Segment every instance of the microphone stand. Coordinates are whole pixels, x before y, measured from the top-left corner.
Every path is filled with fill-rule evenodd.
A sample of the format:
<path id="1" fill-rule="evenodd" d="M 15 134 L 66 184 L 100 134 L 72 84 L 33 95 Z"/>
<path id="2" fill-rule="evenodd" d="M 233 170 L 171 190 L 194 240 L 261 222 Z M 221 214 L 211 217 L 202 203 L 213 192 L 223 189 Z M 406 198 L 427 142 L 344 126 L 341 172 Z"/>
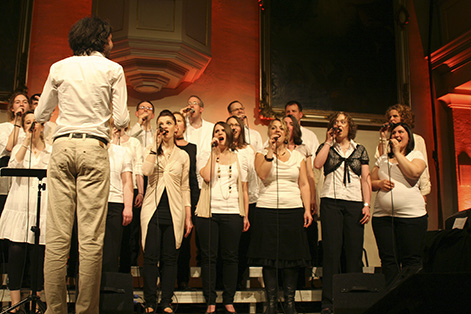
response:
<path id="1" fill-rule="evenodd" d="M 36 225 L 31 227 L 31 230 L 34 234 L 33 260 L 37 262 L 39 261 L 39 251 L 40 245 L 39 241 L 40 237 L 40 211 L 42 191 L 45 190 L 46 185 L 42 181 L 45 176 L 46 178 L 46 171 L 45 169 L 1 168 L 0 171 L 0 176 L 30 177 L 37 177 L 39 181 L 38 184 L 38 192 L 36 214 Z M 0 314 L 11 313 L 11 310 L 15 309 L 24 304 L 31 302 L 31 312 L 36 311 L 36 304 L 38 308 L 39 313 L 45 313 L 46 309 L 46 305 L 37 294 L 38 272 L 38 267 L 33 267 L 33 270 L 31 274 L 32 280 L 31 295 L 30 295 L 18 303 L 1 312 Z"/>

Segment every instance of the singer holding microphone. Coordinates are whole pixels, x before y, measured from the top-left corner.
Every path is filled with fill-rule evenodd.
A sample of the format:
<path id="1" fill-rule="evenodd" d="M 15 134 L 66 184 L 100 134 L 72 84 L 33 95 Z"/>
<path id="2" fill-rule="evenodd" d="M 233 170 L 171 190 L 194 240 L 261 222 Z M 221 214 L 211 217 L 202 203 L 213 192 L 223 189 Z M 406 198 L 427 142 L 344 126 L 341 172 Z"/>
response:
<path id="1" fill-rule="evenodd" d="M 295 295 L 299 268 L 310 266 L 310 256 L 307 235 L 304 229 L 312 223 L 310 196 L 310 188 L 307 174 L 305 157 L 297 150 L 290 151 L 287 146 L 290 135 L 289 128 L 283 120 L 275 119 L 268 125 L 268 145 L 263 151 L 256 154 L 255 161 L 255 169 L 261 181 L 256 209 L 252 224 L 251 239 L 248 255 L 250 264 L 263 266 L 263 277 L 265 285 L 267 305 L 265 314 L 277 314 L 277 304 L 278 286 L 277 277 L 278 269 L 282 269 L 283 279 L 283 287 L 285 300 L 284 313 L 289 314 L 296 314 L 295 303 Z"/>
<path id="2" fill-rule="evenodd" d="M 204 181 L 195 213 L 196 217 L 195 221 L 200 243 L 203 289 L 203 294 L 208 305 L 206 313 L 216 313 L 216 266 L 218 255 L 218 251 L 220 247 L 223 266 L 223 303 L 225 307 L 225 313 L 236 313 L 233 302 L 236 290 L 238 271 L 238 251 L 240 238 L 243 231 L 247 231 L 250 225 L 248 220 L 249 200 L 247 178 L 247 165 L 241 165 L 237 156 L 233 151 L 234 147 L 232 128 L 226 123 L 219 120 L 214 126 L 211 144 L 212 151 L 206 165 L 201 169 L 200 173 Z"/>
<path id="3" fill-rule="evenodd" d="M 163 313 L 174 313 L 171 304 L 177 272 L 178 250 L 181 244 L 183 235 L 188 236 L 193 226 L 191 218 L 191 200 L 189 182 L 189 157 L 187 153 L 179 148 L 175 144 L 176 120 L 174 115 L 168 110 L 163 110 L 159 115 L 157 121 L 158 126 L 155 135 L 155 141 L 151 149 L 146 156 L 142 168 L 142 173 L 150 178 L 142 207 L 141 217 L 142 242 L 144 254 L 144 296 L 146 307 L 145 313 L 156 313 L 157 278 L 160 270 L 160 279 L 162 291 L 160 305 Z"/>
<path id="4" fill-rule="evenodd" d="M 13 177 L 11 186 L 0 221 L 0 239 L 8 239 L 8 283 L 12 306 L 20 301 L 21 297 L 20 293 L 27 254 L 30 258 L 30 275 L 34 266 L 38 269 L 37 291 L 41 291 L 43 286 L 43 273 L 46 225 L 46 202 L 47 194 L 42 192 L 40 223 L 40 239 L 39 262 L 31 259 L 34 255 L 32 253 L 34 245 L 34 234 L 30 228 L 36 225 L 38 178 Z M 22 125 L 26 133 L 24 141 L 13 148 L 9 164 L 10 168 L 25 168 L 46 169 L 51 155 L 51 147 L 45 143 L 43 134 L 44 126 L 35 122 L 33 111 L 28 111 L 22 117 Z"/>
<path id="5" fill-rule="evenodd" d="M 346 272 L 362 272 L 362 259 L 364 232 L 364 226 L 370 218 L 371 181 L 369 167 L 369 157 L 364 146 L 353 141 L 356 134 L 356 127 L 350 115 L 344 112 L 337 112 L 330 117 L 325 142 L 319 146 L 313 165 L 318 169 L 324 168 L 325 181 L 321 193 L 320 215 L 321 219 L 323 252 L 322 309 L 322 314 L 332 313 L 333 303 L 333 292 L 332 287 L 333 275 L 341 272 L 341 260 L 342 250 L 344 251 L 346 260 Z"/>
<path id="6" fill-rule="evenodd" d="M 376 162 L 371 174 L 373 191 L 378 191 L 375 203 L 372 225 L 378 247 L 382 269 L 388 285 L 402 269 L 407 268 L 419 269 L 422 265 L 421 252 L 422 252 L 421 243 L 427 230 L 427 214 L 424 200 L 419 189 L 419 179 L 426 168 L 424 156 L 420 151 L 414 149 L 415 145 L 413 134 L 409 126 L 403 122 L 391 125 L 389 143 L 391 147 L 390 152 L 381 156 Z"/>

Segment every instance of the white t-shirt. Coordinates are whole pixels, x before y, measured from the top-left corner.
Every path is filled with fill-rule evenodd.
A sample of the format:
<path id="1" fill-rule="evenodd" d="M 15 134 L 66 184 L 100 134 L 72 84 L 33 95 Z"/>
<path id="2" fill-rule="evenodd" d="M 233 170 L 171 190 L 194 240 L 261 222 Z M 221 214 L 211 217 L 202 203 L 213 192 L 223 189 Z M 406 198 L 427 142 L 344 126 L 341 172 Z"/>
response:
<path id="1" fill-rule="evenodd" d="M 257 207 L 264 208 L 283 208 L 287 209 L 292 208 L 298 208 L 303 207 L 301 195 L 298 182 L 301 164 L 304 160 L 304 156 L 297 151 L 291 151 L 287 150 L 290 155 L 289 159 L 285 162 L 278 160 L 275 155 L 269 175 L 265 180 L 260 180 L 259 193 L 259 197 L 257 203 Z M 261 154 L 265 155 L 268 150 L 264 150 Z"/>
<path id="2" fill-rule="evenodd" d="M 249 204 L 256 203 L 258 198 L 259 192 L 259 188 L 258 177 L 255 170 L 254 162 L 255 156 L 255 152 L 253 148 L 249 145 L 242 149 L 238 149 L 235 151 L 238 156 L 241 169 L 247 172 L 248 191 L 249 197 Z"/>
<path id="3" fill-rule="evenodd" d="M 109 195 L 108 202 L 124 203 L 123 184 L 121 177 L 121 174 L 125 172 L 132 172 L 132 160 L 131 153 L 128 148 L 120 146 L 113 144 L 111 144 L 108 150 L 110 163 L 110 191 Z"/>
<path id="4" fill-rule="evenodd" d="M 136 176 L 139 175 L 143 176 L 142 175 L 143 154 L 143 150 L 139 140 L 133 137 L 129 137 L 128 141 L 124 142 L 121 141 L 120 146 L 122 146 L 128 148 L 131 154 L 132 161 L 133 183 L 133 188 L 137 190 Z"/>
<path id="5" fill-rule="evenodd" d="M 388 192 L 379 190 L 376 197 L 373 215 L 375 217 L 392 216 L 392 210 L 394 206 L 394 217 L 407 218 L 423 217 L 426 213 L 424 198 L 420 192 L 418 181 L 411 182 L 412 180 L 408 179 L 404 176 L 399 168 L 397 163 L 390 163 L 386 154 L 383 154 L 376 162 L 376 166 L 379 167 L 378 175 L 380 180 L 389 179 L 394 183 L 394 188 Z M 421 152 L 414 150 L 405 157 L 410 161 L 417 159 L 425 161 Z"/>
<path id="6" fill-rule="evenodd" d="M 239 194 L 243 192 L 238 190 L 237 180 L 239 179 L 243 182 L 247 182 L 247 171 L 241 168 L 240 174 L 238 170 L 237 160 L 235 162 L 229 165 L 223 165 L 216 162 L 214 178 L 212 181 L 211 190 L 211 210 L 212 214 L 240 214 L 239 203 Z"/>
<path id="7" fill-rule="evenodd" d="M 212 135 L 214 124 L 206 121 L 202 119 L 202 126 L 199 128 L 194 128 L 187 119 L 187 127 L 184 136 L 185 140 L 196 145 L 197 145 L 197 158 L 196 165 L 198 184 L 201 190 L 203 180 L 200 174 L 200 170 L 205 166 L 209 158 L 211 151 L 211 145 Z"/>
<path id="8" fill-rule="evenodd" d="M 255 149 L 255 153 L 263 150 L 263 144 L 261 136 L 259 132 L 255 130 L 251 129 L 246 126 L 244 128 L 245 138 L 246 142 L 251 145 Z"/>

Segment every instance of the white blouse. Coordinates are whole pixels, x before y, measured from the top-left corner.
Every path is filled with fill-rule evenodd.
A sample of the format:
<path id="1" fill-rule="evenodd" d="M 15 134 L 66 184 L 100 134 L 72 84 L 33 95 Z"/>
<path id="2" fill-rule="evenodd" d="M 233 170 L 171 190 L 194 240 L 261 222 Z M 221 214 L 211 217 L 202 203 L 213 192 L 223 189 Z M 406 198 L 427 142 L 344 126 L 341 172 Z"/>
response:
<path id="1" fill-rule="evenodd" d="M 37 200 L 38 194 L 38 179 L 25 177 L 13 177 L 11 187 L 0 220 L 0 239 L 7 239 L 14 242 L 34 244 L 34 234 L 31 230 L 32 226 L 36 225 Z M 31 154 L 31 168 L 30 165 L 30 150 L 28 149 L 22 162 L 18 162 L 15 157 L 17 153 L 23 144 L 18 144 L 13 148 L 9 164 L 9 168 L 17 168 L 46 169 L 51 156 L 52 147 L 46 144 L 46 148 L 38 155 Z M 47 190 L 43 190 L 41 195 L 40 218 L 40 244 L 45 245 L 47 202 Z M 44 178 L 42 183 L 46 183 L 47 188 L 46 178 Z"/>

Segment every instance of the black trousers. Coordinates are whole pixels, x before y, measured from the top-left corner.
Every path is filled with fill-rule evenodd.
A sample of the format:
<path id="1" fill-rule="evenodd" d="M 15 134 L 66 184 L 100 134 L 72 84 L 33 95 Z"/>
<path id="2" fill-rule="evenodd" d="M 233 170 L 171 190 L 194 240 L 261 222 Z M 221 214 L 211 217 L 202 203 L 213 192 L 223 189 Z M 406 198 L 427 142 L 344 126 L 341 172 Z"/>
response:
<path id="1" fill-rule="evenodd" d="M 178 253 L 175 240 L 173 224 L 161 224 L 158 220 L 158 211 L 156 210 L 148 225 L 147 233 L 144 252 L 144 263 L 143 267 L 144 283 L 144 298 L 147 306 L 156 309 L 157 279 L 159 275 L 158 263 L 160 266 L 160 281 L 162 294 L 160 303 L 163 308 L 167 307 L 171 302 L 173 294 L 176 277 Z"/>
<path id="2" fill-rule="evenodd" d="M 250 242 L 251 231 L 250 229 L 247 231 L 242 233 L 240 239 L 238 257 L 239 260 L 238 265 L 238 277 L 237 282 L 241 289 L 246 288 L 246 282 L 248 279 L 249 274 L 248 273 L 248 261 L 247 254 Z M 256 207 L 256 203 L 251 203 L 253 204 L 249 204 L 249 222 L 252 222 L 255 214 Z"/>
<path id="3" fill-rule="evenodd" d="M 333 296 L 333 275 L 341 272 L 341 256 L 343 251 L 345 258 L 346 273 L 355 272 L 362 272 L 362 259 L 364 232 L 364 226 L 360 222 L 362 216 L 363 202 L 358 202 L 326 198 L 321 198 L 321 215 L 322 233 L 323 253 L 322 308 L 332 308 L 333 302 L 332 298 Z"/>
<path id="4" fill-rule="evenodd" d="M 44 282 L 44 261 L 45 245 L 39 245 L 38 259 L 36 260 L 33 252 L 34 248 L 34 244 L 22 243 L 8 241 L 8 252 L 9 256 L 8 265 L 8 288 L 11 290 L 20 290 L 22 284 L 24 271 L 24 267 L 26 264 L 26 259 L 28 255 L 29 257 L 30 275 L 32 276 L 34 272 L 34 268 L 36 267 L 38 277 L 37 278 L 36 290 L 41 292 Z"/>
<path id="5" fill-rule="evenodd" d="M 140 217 L 141 207 L 136 207 L 133 205 L 133 219 L 132 219 L 131 223 L 123 228 L 123 232 L 121 246 L 119 272 L 125 273 L 129 273 L 131 269 L 131 266 L 138 266 L 138 258 L 140 251 Z M 133 203 L 138 195 L 138 190 L 134 188 Z"/>
<path id="6" fill-rule="evenodd" d="M 199 237 L 201 252 L 202 279 L 203 285 L 203 294 L 208 305 L 216 305 L 216 293 L 215 289 L 216 279 L 216 264 L 218 256 L 218 251 L 220 249 L 223 266 L 223 284 L 224 288 L 223 295 L 223 304 L 232 304 L 236 289 L 238 269 L 238 253 L 239 243 L 243 228 L 243 217 L 237 214 L 213 214 L 213 218 L 208 218 L 196 217 L 196 227 Z"/>
<path id="7" fill-rule="evenodd" d="M 409 267 L 410 268 L 414 267 L 419 268 L 422 266 L 422 242 L 426 233 L 428 224 L 427 215 L 415 218 L 379 217 L 373 217 L 372 221 L 372 225 L 378 248 L 381 261 L 382 271 L 385 276 L 386 284 L 391 283 L 401 270 L 403 268 Z"/>
<path id="8" fill-rule="evenodd" d="M 119 259 L 120 255 L 121 245 L 123 230 L 123 215 L 124 203 L 119 203 L 109 202 L 107 215 L 103 251 L 103 261 L 102 272 L 118 272 L 119 268 Z"/>

